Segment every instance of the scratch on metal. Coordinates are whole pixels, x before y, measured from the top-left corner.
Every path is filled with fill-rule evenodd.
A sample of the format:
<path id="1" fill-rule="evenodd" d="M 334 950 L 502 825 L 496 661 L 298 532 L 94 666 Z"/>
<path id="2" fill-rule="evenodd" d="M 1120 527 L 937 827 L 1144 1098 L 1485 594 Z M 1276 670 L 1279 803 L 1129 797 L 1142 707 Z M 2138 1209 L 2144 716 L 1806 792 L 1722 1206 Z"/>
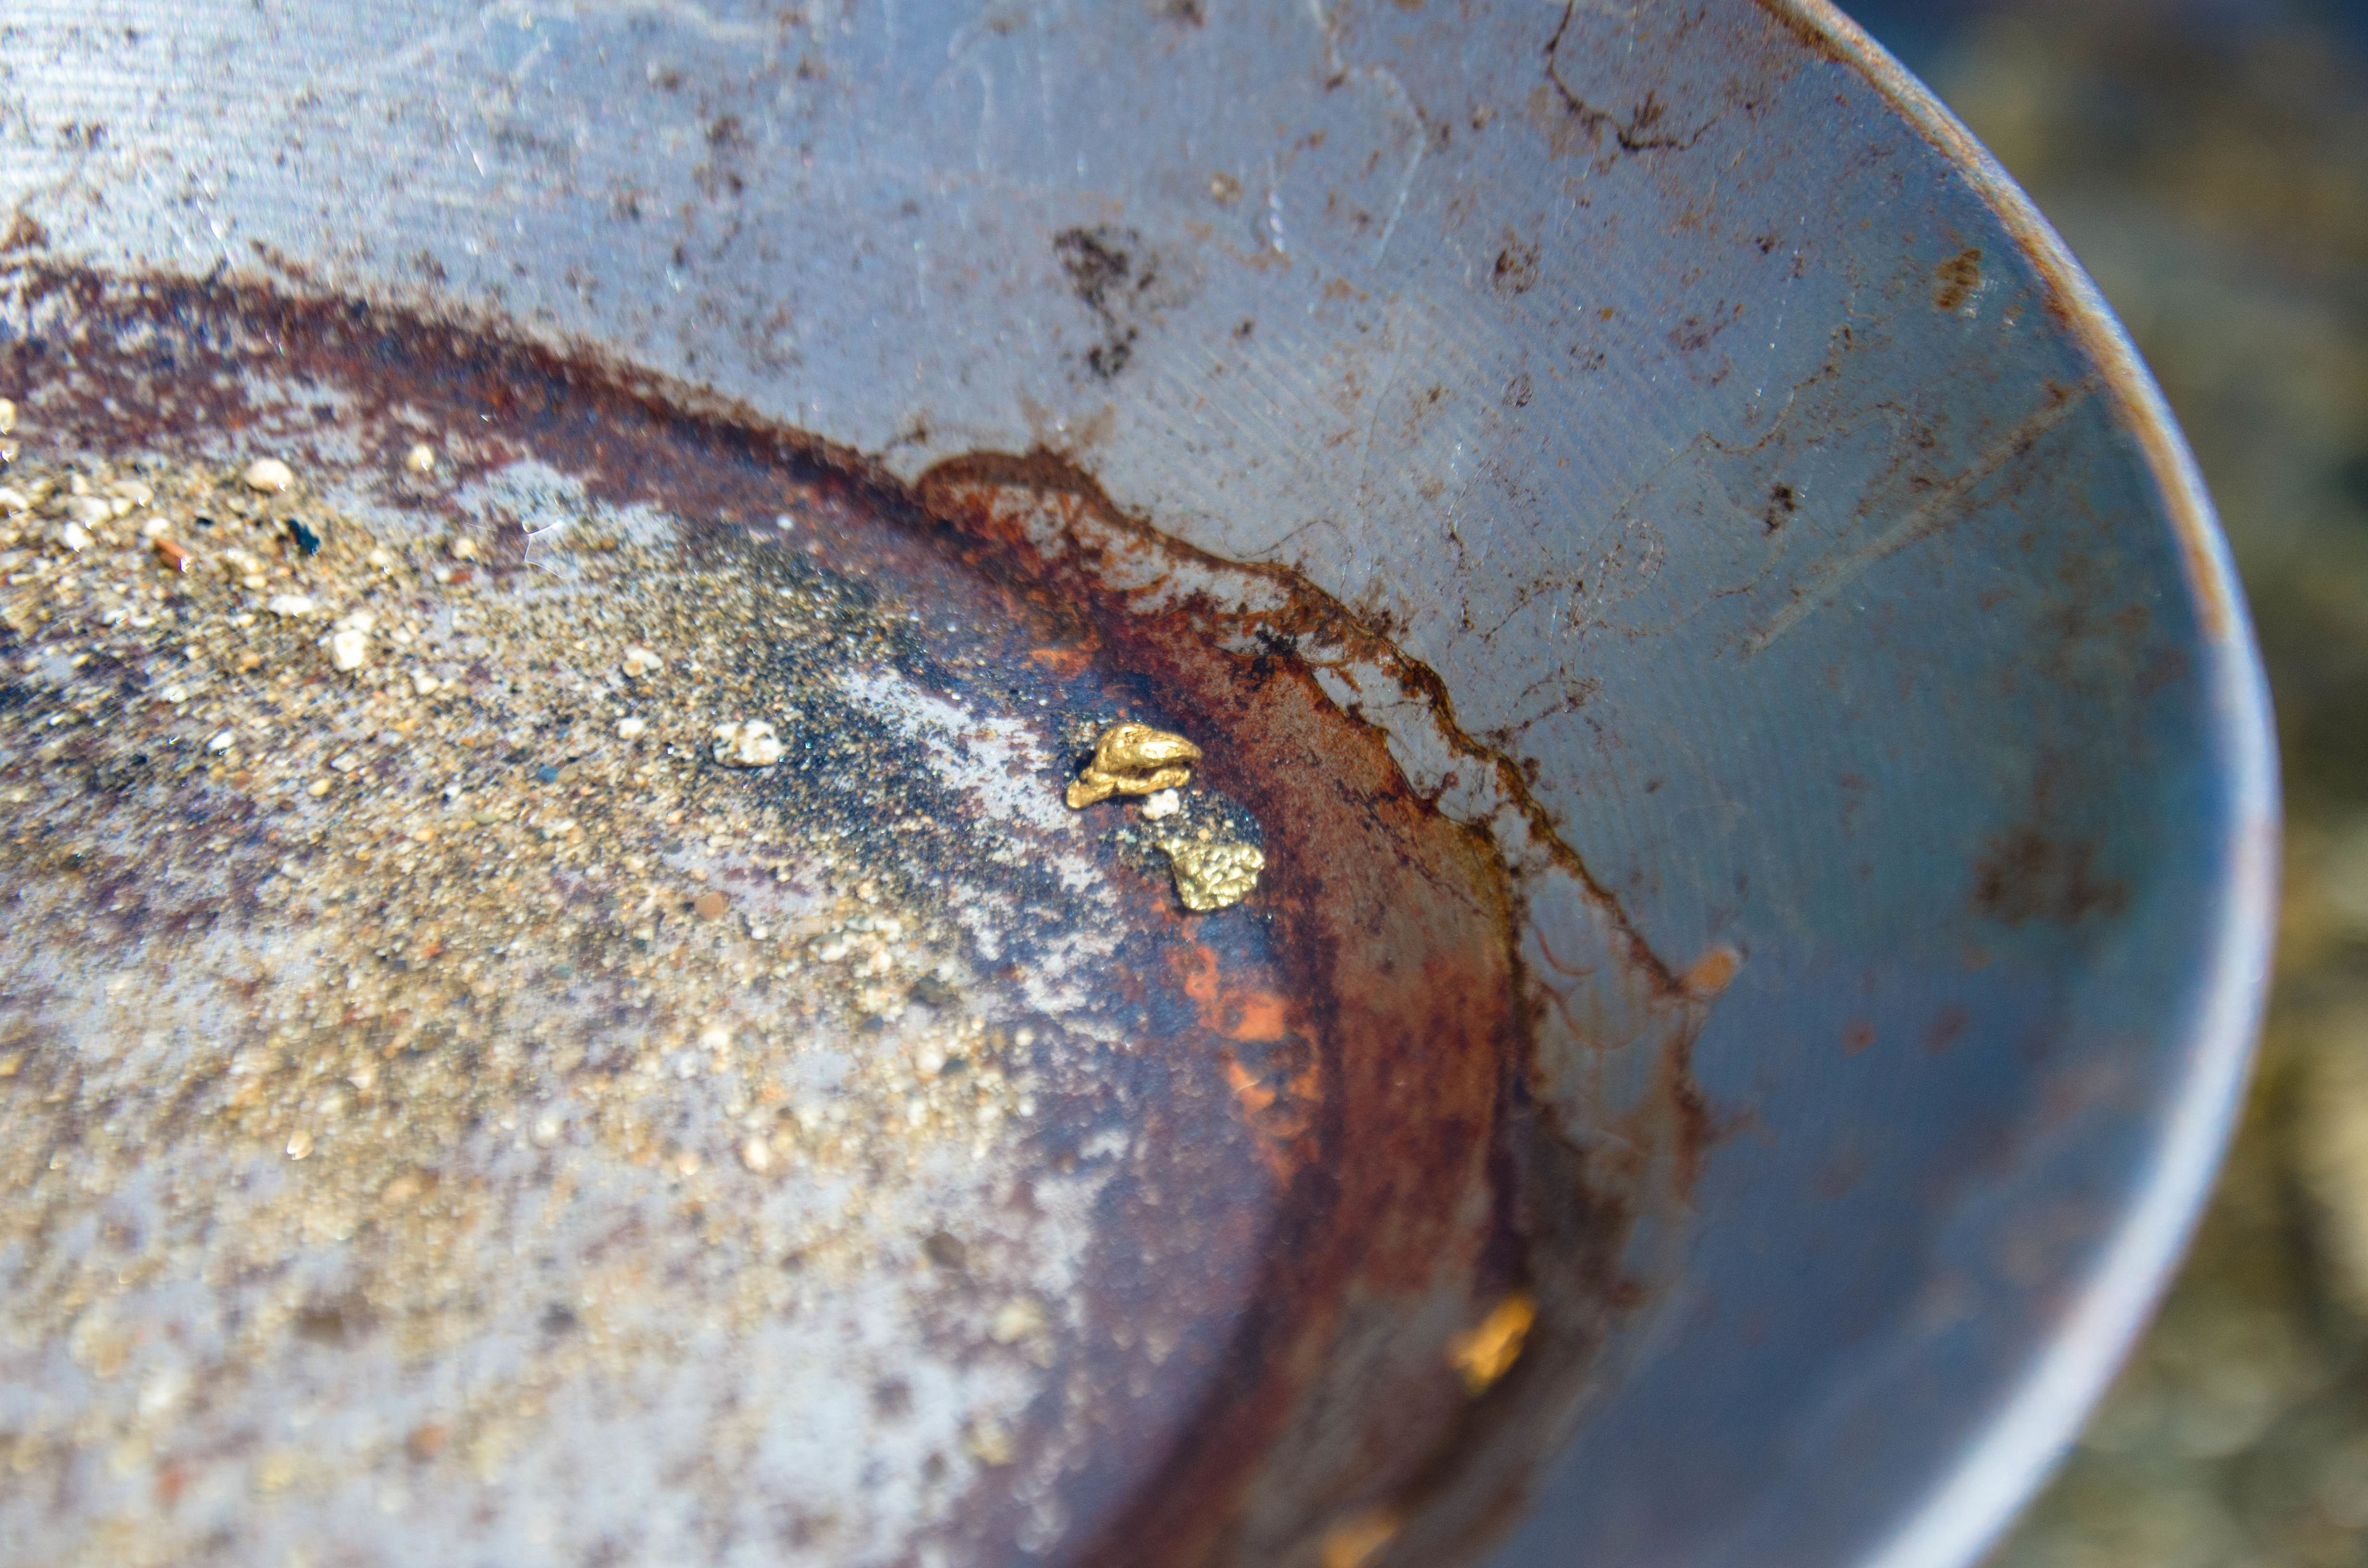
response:
<path id="1" fill-rule="evenodd" d="M 1379 264 L 1401 219 L 1431 140 L 1428 121 L 1396 74 L 1383 66 L 1368 66 L 1366 74 L 1385 85 L 1391 94 L 1412 114 L 1416 123 L 1415 146 L 1404 170 L 1389 216 L 1374 244 L 1371 258 L 1372 264 Z"/>
<path id="2" fill-rule="evenodd" d="M 1882 560 L 1938 533 L 1958 518 L 1956 507 L 1973 489 L 2025 453 L 2045 433 L 2062 422 L 2099 390 L 2100 382 L 2093 376 L 2064 390 L 2021 422 L 2003 438 L 1952 478 L 1930 492 L 1889 528 L 1861 548 L 1832 559 L 1810 574 L 1796 591 L 1796 597 L 1745 645 L 1748 655 L 1762 653 L 1801 622 L 1830 604 L 1848 585 Z"/>

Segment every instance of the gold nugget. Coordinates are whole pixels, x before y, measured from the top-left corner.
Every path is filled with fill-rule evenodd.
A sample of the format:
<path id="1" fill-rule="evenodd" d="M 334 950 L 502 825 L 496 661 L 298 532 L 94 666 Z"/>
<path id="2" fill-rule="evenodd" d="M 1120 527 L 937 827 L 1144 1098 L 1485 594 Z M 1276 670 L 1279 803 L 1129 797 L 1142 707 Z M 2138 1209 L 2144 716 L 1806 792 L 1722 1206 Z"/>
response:
<path id="1" fill-rule="evenodd" d="M 1535 1300 L 1528 1292 L 1517 1292 L 1498 1303 L 1475 1329 L 1450 1339 L 1447 1359 L 1463 1375 L 1468 1393 L 1477 1396 L 1503 1377 L 1519 1359 L 1536 1317 Z"/>
<path id="2" fill-rule="evenodd" d="M 1242 901 L 1254 890 L 1265 863 L 1263 853 L 1252 846 L 1236 843 L 1214 843 L 1167 840 L 1158 846 L 1169 858 L 1178 892 L 1186 907 L 1195 912 L 1207 912 L 1227 907 Z"/>
<path id="3" fill-rule="evenodd" d="M 1124 722 L 1105 731 L 1098 740 L 1094 756 L 1066 791 L 1067 805 L 1078 810 L 1119 794 L 1144 795 L 1183 785 L 1190 779 L 1190 765 L 1202 757 L 1201 750 L 1188 739 L 1135 722 Z"/>
<path id="4" fill-rule="evenodd" d="M 1334 1526 L 1325 1536 L 1320 1551 L 1321 1568 L 1366 1568 L 1396 1537 L 1403 1522 L 1396 1507 L 1385 1506 L 1366 1511 Z"/>

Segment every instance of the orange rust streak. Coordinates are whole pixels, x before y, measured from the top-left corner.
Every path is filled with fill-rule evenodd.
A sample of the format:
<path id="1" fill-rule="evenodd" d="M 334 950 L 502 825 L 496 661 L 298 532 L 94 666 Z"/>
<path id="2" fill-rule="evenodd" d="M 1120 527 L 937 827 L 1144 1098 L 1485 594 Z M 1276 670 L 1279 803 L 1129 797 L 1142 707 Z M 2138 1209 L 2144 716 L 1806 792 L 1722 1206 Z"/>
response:
<path id="1" fill-rule="evenodd" d="M 1068 679 L 1081 676 L 1090 667 L 1093 656 L 1090 650 L 1083 648 L 1045 647 L 1032 650 L 1029 655 L 1031 661 L 1041 665 L 1051 675 L 1058 678 Z"/>
<path id="2" fill-rule="evenodd" d="M 1321 1074 L 1313 1064 L 1279 1082 L 1261 1077 L 1227 1051 L 1221 1057 L 1221 1069 L 1267 1164 L 1279 1182 L 1287 1184 L 1315 1151 L 1305 1143 L 1313 1131 L 1322 1091 Z M 1214 1035 L 1251 1045 L 1283 1041 L 1290 1034 L 1285 999 L 1262 988 L 1230 985 L 1215 952 L 1204 943 L 1188 942 L 1174 954 L 1184 994 L 1194 1003 L 1201 1026 Z"/>
<path id="3" fill-rule="evenodd" d="M 1237 1099 L 1253 1119 L 1271 1108 L 1278 1096 L 1237 1062 L 1228 1061 L 1224 1063 L 1223 1070 Z"/>
<path id="4" fill-rule="evenodd" d="M 1234 994 L 1235 1010 L 1231 1024 L 1222 1031 L 1233 1039 L 1246 1042 L 1266 1042 L 1281 1040 L 1286 1032 L 1284 999 L 1270 993 L 1244 991 Z"/>
<path id="5" fill-rule="evenodd" d="M 1221 972 L 1215 953 L 1204 944 L 1191 943 L 1178 953 L 1178 963 L 1185 971 L 1181 984 L 1186 995 L 1197 1005 L 1203 1027 L 1221 1036 L 1246 1043 L 1266 1043 L 1283 1040 L 1289 1032 L 1286 998 L 1268 990 L 1228 985 Z"/>

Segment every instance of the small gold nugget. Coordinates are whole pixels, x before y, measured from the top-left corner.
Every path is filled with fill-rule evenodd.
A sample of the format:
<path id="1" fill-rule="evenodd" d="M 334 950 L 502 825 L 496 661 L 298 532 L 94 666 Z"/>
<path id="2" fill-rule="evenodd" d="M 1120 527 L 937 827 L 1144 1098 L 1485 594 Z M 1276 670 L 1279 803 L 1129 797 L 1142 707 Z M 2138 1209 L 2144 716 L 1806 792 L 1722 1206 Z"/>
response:
<path id="1" fill-rule="evenodd" d="M 1266 860 L 1261 851 L 1252 846 L 1232 842 L 1212 843 L 1168 840 L 1158 844 L 1169 858 L 1178 892 L 1188 909 L 1201 913 L 1228 907 L 1244 900 L 1255 888 Z"/>
<path id="2" fill-rule="evenodd" d="M 1098 740 L 1094 756 L 1066 791 L 1067 805 L 1078 810 L 1119 794 L 1145 795 L 1188 782 L 1191 765 L 1203 756 L 1200 748 L 1185 738 L 1134 722 L 1124 722 L 1105 731 Z"/>
<path id="3" fill-rule="evenodd" d="M 1463 1375 L 1468 1393 L 1477 1396 L 1502 1378 L 1519 1359 L 1536 1318 L 1535 1298 L 1526 1291 L 1514 1293 L 1498 1303 L 1474 1329 L 1452 1337 L 1448 1345 L 1448 1361 Z"/>

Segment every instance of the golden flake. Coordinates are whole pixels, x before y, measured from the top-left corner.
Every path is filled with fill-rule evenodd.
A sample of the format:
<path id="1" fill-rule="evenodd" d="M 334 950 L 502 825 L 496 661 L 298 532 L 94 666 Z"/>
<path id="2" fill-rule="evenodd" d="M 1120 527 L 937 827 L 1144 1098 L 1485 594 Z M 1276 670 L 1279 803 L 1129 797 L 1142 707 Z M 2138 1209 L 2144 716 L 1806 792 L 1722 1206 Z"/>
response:
<path id="1" fill-rule="evenodd" d="M 1448 1361 L 1463 1374 L 1468 1392 L 1477 1396 L 1501 1379 L 1519 1359 L 1536 1317 L 1535 1299 L 1528 1292 L 1518 1292 L 1501 1301 L 1475 1328 L 1449 1341 Z"/>
<path id="2" fill-rule="evenodd" d="M 1366 1511 L 1333 1527 L 1326 1535 L 1321 1547 L 1321 1568 L 1363 1568 L 1383 1551 L 1396 1537 L 1402 1523 L 1396 1509 L 1383 1506 Z"/>
<path id="3" fill-rule="evenodd" d="M 1178 894 L 1189 910 L 1206 913 L 1239 903 L 1254 890 L 1266 861 L 1261 850 L 1244 843 L 1163 840 L 1158 846 L 1169 857 Z"/>
<path id="4" fill-rule="evenodd" d="M 1180 786 L 1190 780 L 1190 765 L 1201 759 L 1202 750 L 1186 738 L 1134 722 L 1124 722 L 1105 731 L 1097 741 L 1094 757 L 1067 789 L 1066 801 L 1071 807 L 1079 810 L 1119 794 L 1147 795 Z"/>

